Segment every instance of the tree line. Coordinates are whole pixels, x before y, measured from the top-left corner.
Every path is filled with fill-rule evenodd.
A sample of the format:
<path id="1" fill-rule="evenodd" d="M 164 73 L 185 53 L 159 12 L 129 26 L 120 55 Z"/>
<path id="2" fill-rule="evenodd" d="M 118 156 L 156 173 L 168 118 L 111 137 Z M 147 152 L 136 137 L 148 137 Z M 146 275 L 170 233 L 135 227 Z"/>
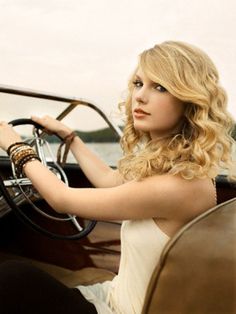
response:
<path id="1" fill-rule="evenodd" d="M 98 142 L 103 143 L 108 142 L 112 143 L 113 142 L 117 142 L 119 141 L 119 137 L 112 129 L 108 128 L 104 128 L 102 129 L 97 130 L 93 131 L 90 131 L 86 132 L 77 130 L 75 131 L 78 136 L 84 141 L 88 143 L 94 142 Z M 48 136 L 47 141 L 51 143 L 55 143 L 60 141 L 58 137 L 54 135 L 52 136 Z"/>

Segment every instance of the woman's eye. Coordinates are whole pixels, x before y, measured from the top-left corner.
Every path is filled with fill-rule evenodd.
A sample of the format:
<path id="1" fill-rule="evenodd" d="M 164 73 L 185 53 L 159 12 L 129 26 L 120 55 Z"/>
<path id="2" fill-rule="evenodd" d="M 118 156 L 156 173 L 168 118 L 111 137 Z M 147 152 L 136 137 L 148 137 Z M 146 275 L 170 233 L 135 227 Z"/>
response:
<path id="1" fill-rule="evenodd" d="M 135 80 L 134 82 L 133 80 L 133 85 L 136 87 L 142 87 L 143 83 L 141 81 L 137 80 Z"/>
<path id="2" fill-rule="evenodd" d="M 167 91 L 166 88 L 165 89 L 162 85 L 158 84 L 155 86 L 155 89 L 161 92 L 162 92 L 162 93 Z"/>

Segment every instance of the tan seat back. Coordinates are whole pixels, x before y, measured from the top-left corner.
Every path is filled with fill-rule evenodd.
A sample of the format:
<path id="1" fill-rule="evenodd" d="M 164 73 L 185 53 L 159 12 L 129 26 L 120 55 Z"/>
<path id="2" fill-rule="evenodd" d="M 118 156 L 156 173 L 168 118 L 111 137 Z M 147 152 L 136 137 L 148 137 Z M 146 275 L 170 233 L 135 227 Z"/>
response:
<path id="1" fill-rule="evenodd" d="M 236 198 L 219 205 L 211 209 L 199 216 L 181 229 L 169 242 L 163 252 L 160 260 L 154 272 L 146 295 L 145 302 L 142 314 L 223 314 L 236 313 Z"/>

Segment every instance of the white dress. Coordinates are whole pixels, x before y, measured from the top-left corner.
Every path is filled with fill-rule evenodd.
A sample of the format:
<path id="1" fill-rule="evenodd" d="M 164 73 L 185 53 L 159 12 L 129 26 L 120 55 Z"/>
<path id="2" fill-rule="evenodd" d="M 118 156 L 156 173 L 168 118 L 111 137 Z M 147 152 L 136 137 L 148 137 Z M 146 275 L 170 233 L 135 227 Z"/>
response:
<path id="1" fill-rule="evenodd" d="M 130 220 L 122 222 L 121 233 L 121 257 L 119 271 L 112 281 L 108 281 L 88 286 L 77 286 L 86 299 L 95 305 L 96 309 L 99 314 L 140 314 L 142 310 L 143 305 L 146 292 L 151 276 L 163 249 L 169 238 L 164 232 L 160 230 L 153 219 L 146 219 L 142 220 Z"/>

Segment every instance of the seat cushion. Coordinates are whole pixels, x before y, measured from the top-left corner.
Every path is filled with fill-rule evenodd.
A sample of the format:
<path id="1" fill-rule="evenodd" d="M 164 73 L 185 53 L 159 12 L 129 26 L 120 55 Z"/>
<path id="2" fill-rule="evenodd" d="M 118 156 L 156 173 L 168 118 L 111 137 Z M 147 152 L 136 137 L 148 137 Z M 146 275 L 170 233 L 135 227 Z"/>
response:
<path id="1" fill-rule="evenodd" d="M 215 313 L 213 314 L 232 313 L 236 313 L 236 197 L 207 211 L 182 228 L 172 239 L 162 253 L 161 259 L 156 268 L 153 275 L 148 289 L 142 314 L 174 314 L 178 313 L 185 314 L 204 314 Z"/>

